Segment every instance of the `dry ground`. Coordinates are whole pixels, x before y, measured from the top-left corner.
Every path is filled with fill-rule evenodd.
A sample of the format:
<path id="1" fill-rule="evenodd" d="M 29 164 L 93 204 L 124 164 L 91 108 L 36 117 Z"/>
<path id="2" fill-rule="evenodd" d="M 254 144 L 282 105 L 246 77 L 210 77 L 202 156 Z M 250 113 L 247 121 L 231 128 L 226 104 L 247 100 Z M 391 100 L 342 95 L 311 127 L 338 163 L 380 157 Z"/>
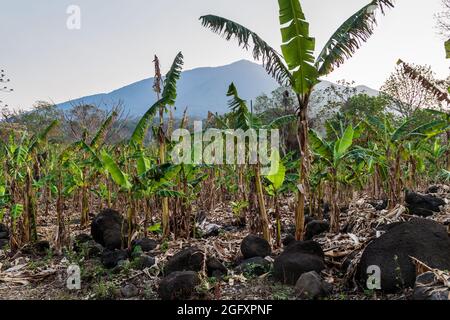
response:
<path id="1" fill-rule="evenodd" d="M 0 251 L 0 299 L 15 300 L 41 299 L 45 300 L 88 299 L 122 299 L 119 288 L 128 283 L 134 283 L 139 289 L 139 295 L 135 299 L 159 299 L 156 292 L 159 279 L 158 268 L 137 271 L 127 267 L 116 273 L 103 269 L 100 262 L 96 260 L 83 261 L 81 257 L 72 254 L 56 255 L 52 253 L 39 257 L 18 253 L 13 256 L 9 253 Z M 326 233 L 314 239 L 321 244 L 326 256 L 327 269 L 322 274 L 327 281 L 333 285 L 333 294 L 328 298 L 333 300 L 374 299 L 407 299 L 411 292 L 407 290 L 401 294 L 385 296 L 372 292 L 358 290 L 352 281 L 352 272 L 355 262 L 350 267 L 348 272 L 342 272 L 341 267 L 347 256 L 353 253 L 357 257 L 364 247 L 375 235 L 374 226 L 407 219 L 404 208 L 399 207 L 394 210 L 377 212 L 363 198 L 352 202 L 348 211 L 342 217 L 342 225 L 349 224 L 348 233 L 336 235 Z M 198 290 L 198 299 L 232 299 L 236 300 L 269 299 L 295 299 L 294 289 L 272 281 L 270 273 L 261 276 L 246 278 L 241 275 L 230 275 L 220 282 L 205 278 Z M 224 232 L 218 236 L 205 239 L 191 239 L 188 243 L 203 249 L 207 253 L 215 256 L 231 266 L 240 253 L 240 242 L 249 232 L 244 231 Z M 154 251 L 159 267 L 165 260 L 187 244 L 187 240 L 174 240 L 161 245 Z M 82 289 L 73 291 L 66 288 L 67 266 L 74 262 L 79 263 L 82 270 Z M 231 208 L 227 205 L 221 205 L 208 216 L 207 221 L 228 226 L 233 217 Z M 39 218 L 39 231 L 41 238 L 53 241 L 56 229 L 55 215 Z M 283 225 L 292 225 L 292 198 L 286 198 L 282 207 Z M 73 209 L 70 218 L 70 228 L 72 237 L 79 233 L 89 233 L 89 230 L 78 230 L 78 215 Z M 450 208 L 448 205 L 443 212 L 435 215 L 433 219 L 443 222 L 450 221 Z M 278 253 L 282 249 L 275 249 L 274 254 Z"/>

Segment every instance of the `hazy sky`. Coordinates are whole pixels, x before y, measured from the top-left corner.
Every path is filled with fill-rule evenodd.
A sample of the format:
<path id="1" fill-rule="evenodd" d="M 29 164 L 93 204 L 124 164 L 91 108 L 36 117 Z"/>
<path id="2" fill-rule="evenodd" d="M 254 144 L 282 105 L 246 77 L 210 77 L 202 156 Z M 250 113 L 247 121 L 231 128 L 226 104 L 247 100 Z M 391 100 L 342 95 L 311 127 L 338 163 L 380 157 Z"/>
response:
<path id="1" fill-rule="evenodd" d="M 0 98 L 11 106 L 26 108 L 38 100 L 48 100 L 60 102 L 87 95 L 111 91 L 120 87 L 153 76 L 152 60 L 155 53 L 159 56 L 165 73 L 177 52 L 184 51 L 186 69 L 204 66 L 215 66 L 227 64 L 243 58 L 252 60 L 251 55 L 240 49 L 233 43 L 228 43 L 199 24 L 198 17 L 209 13 L 227 17 L 243 24 L 256 32 L 279 51 L 280 41 L 278 18 L 278 2 L 274 0 L 64 0 L 0 0 L 0 68 L 5 68 L 15 91 Z M 343 78 L 378 89 L 395 66 L 398 59 L 421 64 L 430 64 L 440 77 L 448 76 L 450 63 L 444 59 L 443 42 L 436 33 L 433 15 L 440 10 L 440 0 L 397 0 L 395 8 L 382 17 L 374 35 L 355 56 L 327 79 L 333 81 Z M 369 0 L 302 0 L 303 9 L 311 26 L 311 33 L 316 38 L 318 51 L 341 23 Z M 69 15 L 65 12 L 69 5 L 78 5 L 81 9 L 81 30 L 69 30 L 65 24 Z"/>

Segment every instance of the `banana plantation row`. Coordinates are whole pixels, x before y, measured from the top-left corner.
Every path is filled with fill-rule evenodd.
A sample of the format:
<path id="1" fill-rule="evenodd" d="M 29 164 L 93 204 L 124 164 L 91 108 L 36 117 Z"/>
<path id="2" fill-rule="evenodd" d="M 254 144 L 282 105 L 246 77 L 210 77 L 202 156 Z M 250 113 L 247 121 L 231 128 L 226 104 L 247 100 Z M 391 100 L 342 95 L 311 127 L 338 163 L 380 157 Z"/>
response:
<path id="1" fill-rule="evenodd" d="M 252 48 L 253 55 L 282 86 L 294 94 L 294 112 L 273 119 L 268 111 L 255 113 L 239 95 L 238 88 L 231 84 L 228 92 L 230 111 L 222 116 L 210 115 L 205 127 L 223 129 L 280 129 L 283 133 L 281 156 L 272 156 L 279 163 L 277 171 L 263 177 L 260 165 L 233 165 L 215 166 L 172 163 L 170 156 L 174 143 L 169 140 L 175 125 L 171 116 L 166 124 L 165 117 L 176 103 L 177 87 L 183 64 L 183 55 L 179 52 L 165 78 L 160 73 L 159 60 L 155 58 L 155 81 L 153 89 L 158 98 L 138 122 L 128 140 L 114 144 L 107 143 L 105 137 L 118 118 L 114 111 L 94 133 L 85 130 L 81 139 L 70 144 L 58 143 L 48 138 L 59 124 L 57 119 L 39 133 L 11 130 L 1 143 L 0 220 L 11 225 L 10 247 L 13 251 L 30 242 L 35 242 L 39 239 L 38 218 L 55 209 L 57 216 L 56 248 L 61 250 L 70 242 L 66 214 L 68 208 L 79 210 L 81 229 L 88 227 L 92 210 L 102 208 L 118 208 L 126 218 L 127 243 L 122 245 L 129 248 L 136 233 L 160 232 L 162 239 L 198 236 L 194 221 L 197 213 L 211 211 L 219 202 L 232 202 L 236 223 L 246 224 L 252 232 L 259 233 L 273 245 L 281 246 L 280 197 L 296 194 L 296 206 L 292 216 L 295 221 L 297 241 L 304 238 L 305 212 L 322 219 L 324 202 L 331 206 L 331 230 L 337 234 L 341 229 L 340 207 L 349 203 L 355 193 L 366 193 L 377 199 L 386 199 L 390 208 L 403 203 L 405 189 L 414 190 L 425 184 L 450 179 L 450 154 L 449 147 L 450 117 L 444 112 L 433 110 L 421 110 L 404 119 L 384 109 L 362 114 L 341 110 L 328 119 L 324 126 L 311 129 L 308 111 L 313 91 L 322 78 L 344 63 L 370 37 L 377 22 L 376 15 L 394 7 L 390 0 L 374 0 L 350 17 L 332 36 L 318 56 L 314 58 L 315 40 L 309 35 L 309 26 L 298 0 L 279 0 L 282 42 L 281 55 L 257 35 L 243 26 L 227 19 L 211 15 L 200 17 L 201 24 L 229 40 L 234 39 L 245 49 Z M 447 94 L 406 63 L 398 61 L 405 73 L 417 80 L 423 90 L 431 93 L 441 106 L 450 102 Z M 178 127 L 191 129 L 186 112 Z M 155 139 L 146 144 L 150 126 Z M 292 135 L 298 144 L 292 148 Z"/>
<path id="2" fill-rule="evenodd" d="M 10 246 L 13 251 L 28 243 L 38 241 L 38 215 L 48 215 L 55 207 L 58 219 L 56 245 L 60 250 L 69 243 L 65 210 L 76 207 L 80 213 L 80 228 L 89 226 L 89 215 L 93 208 L 119 208 L 127 218 L 128 242 L 123 247 L 129 246 L 135 232 L 146 234 L 151 230 L 160 231 L 162 238 L 196 236 L 195 215 L 199 212 L 213 210 L 215 205 L 223 201 L 231 201 L 236 223 L 243 224 L 247 221 L 253 232 L 260 233 L 274 245 L 281 245 L 280 198 L 298 192 L 300 157 L 297 150 L 290 150 L 275 159 L 279 162 L 278 171 L 262 177 L 259 165 L 230 165 L 216 166 L 185 164 L 172 164 L 169 156 L 174 144 L 166 139 L 164 120 L 154 132 L 161 132 L 162 139 L 145 147 L 144 138 L 154 114 L 172 103 L 166 90 L 173 88 L 180 71 L 181 58 L 179 54 L 172 69 L 167 76 L 162 97 L 140 121 L 128 141 L 115 145 L 105 144 L 105 137 L 118 115 L 112 113 L 91 139 L 85 133 L 84 138 L 69 145 L 54 143 L 48 137 L 59 124 L 56 120 L 39 133 L 31 136 L 26 132 L 10 132 L 9 138 L 1 143 L 2 180 L 0 189 L 1 201 L 1 221 L 9 223 L 11 232 Z M 306 211 L 322 220 L 324 202 L 331 205 L 331 230 L 338 233 L 341 227 L 340 208 L 352 201 L 354 192 L 370 194 L 373 199 L 387 199 L 390 209 L 403 202 L 405 189 L 413 190 L 431 183 L 450 179 L 450 158 L 446 134 L 450 128 L 450 122 L 446 113 L 429 110 L 407 119 L 398 119 L 390 113 L 373 114 L 363 119 L 348 113 L 338 113 L 325 124 L 325 134 L 312 129 L 308 133 L 308 175 L 301 191 L 305 194 Z M 276 127 L 289 131 L 296 116 L 284 116 L 269 122 L 266 113 L 252 114 L 243 100 L 239 98 L 236 88 L 230 86 L 230 113 L 209 119 L 208 126 L 224 129 L 243 129 L 267 127 Z M 301 239 L 303 232 L 303 225 L 297 225 Z M 180 127 L 188 127 L 185 118 Z"/>

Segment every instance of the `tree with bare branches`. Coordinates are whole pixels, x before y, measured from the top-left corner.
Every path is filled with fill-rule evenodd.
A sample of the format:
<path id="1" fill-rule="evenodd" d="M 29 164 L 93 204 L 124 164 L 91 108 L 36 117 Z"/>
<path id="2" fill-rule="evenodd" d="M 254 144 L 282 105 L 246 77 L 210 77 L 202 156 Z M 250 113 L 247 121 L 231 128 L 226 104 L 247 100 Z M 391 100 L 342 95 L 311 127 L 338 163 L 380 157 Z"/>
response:
<path id="1" fill-rule="evenodd" d="M 419 109 L 432 108 L 437 108 L 441 106 L 442 102 L 436 94 L 429 90 L 424 90 L 422 81 L 426 78 L 428 83 L 432 84 L 437 87 L 445 87 L 446 81 L 437 80 L 436 77 L 430 66 L 415 65 L 413 64 L 405 66 L 406 65 L 400 62 L 392 74 L 391 74 L 382 87 L 381 90 L 391 101 L 389 108 L 403 117 L 410 117 L 416 113 Z M 412 71 L 417 76 L 413 77 L 411 75 Z"/>
<path id="2" fill-rule="evenodd" d="M 444 39 L 450 39 L 450 0 L 442 0 L 442 3 L 443 11 L 435 15 L 437 22 L 437 27 L 440 34 L 446 38 Z"/>
<path id="3" fill-rule="evenodd" d="M 0 92 L 4 93 L 7 92 L 11 92 L 14 90 L 10 88 L 9 89 L 8 83 L 11 81 L 9 80 L 11 79 L 7 78 L 5 70 L 1 69 L 0 72 Z M 4 101 L 0 100 L 0 107 L 2 108 L 6 108 L 9 106 L 6 104 L 4 104 Z"/>
<path id="4" fill-rule="evenodd" d="M 115 120 L 104 141 L 116 143 L 124 139 L 127 135 L 126 128 L 128 118 L 128 114 L 125 114 L 123 103 L 119 102 L 107 111 L 94 105 L 81 104 L 72 106 L 70 110 L 65 111 L 63 115 L 64 119 L 64 123 L 67 127 L 68 140 L 75 141 L 81 140 L 85 134 L 89 139 L 95 134 L 98 127 L 113 113 L 117 114 Z"/>

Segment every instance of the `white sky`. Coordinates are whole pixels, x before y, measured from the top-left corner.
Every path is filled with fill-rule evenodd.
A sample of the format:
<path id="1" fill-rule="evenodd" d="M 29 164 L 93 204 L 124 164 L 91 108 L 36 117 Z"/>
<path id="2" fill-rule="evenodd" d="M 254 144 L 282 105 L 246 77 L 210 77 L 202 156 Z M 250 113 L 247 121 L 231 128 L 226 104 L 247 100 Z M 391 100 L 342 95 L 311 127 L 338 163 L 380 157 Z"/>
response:
<path id="1" fill-rule="evenodd" d="M 48 100 L 59 102 L 92 94 L 107 92 L 153 75 L 153 55 L 158 53 L 165 73 L 178 51 L 183 51 L 186 69 L 204 66 L 215 66 L 227 64 L 244 58 L 252 60 L 251 55 L 237 47 L 234 42 L 228 43 L 200 25 L 199 16 L 211 13 L 232 19 L 252 29 L 279 51 L 280 41 L 278 14 L 278 4 L 275 0 L 62 0 L 0 0 L 0 67 L 7 70 L 14 92 L 0 97 L 13 107 L 29 108 L 36 100 Z M 440 0 L 396 0 L 396 8 L 387 12 L 387 16 L 381 18 L 374 35 L 355 56 L 327 79 L 333 81 L 341 79 L 352 80 L 359 84 L 378 89 L 393 69 L 398 58 L 414 63 L 431 65 L 438 76 L 444 78 L 449 74 L 450 60 L 444 60 L 443 40 L 436 33 L 434 14 L 441 10 Z M 311 34 L 317 39 L 317 50 L 320 50 L 329 37 L 341 23 L 370 0 L 302 0 L 301 4 L 311 27 Z M 66 26 L 66 8 L 73 4 L 81 7 L 81 30 L 68 30 Z"/>

